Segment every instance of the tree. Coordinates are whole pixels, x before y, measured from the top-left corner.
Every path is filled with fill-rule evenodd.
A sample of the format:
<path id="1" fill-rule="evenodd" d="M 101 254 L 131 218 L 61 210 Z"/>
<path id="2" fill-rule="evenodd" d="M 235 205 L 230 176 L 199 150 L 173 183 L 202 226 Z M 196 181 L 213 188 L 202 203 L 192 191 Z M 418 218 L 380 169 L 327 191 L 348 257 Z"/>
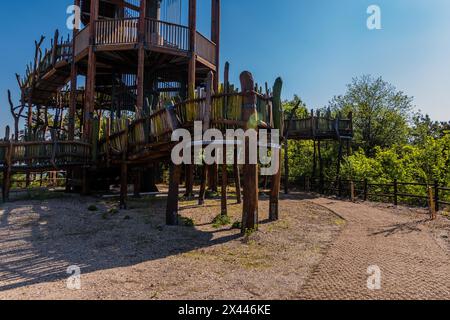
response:
<path id="1" fill-rule="evenodd" d="M 376 79 L 369 75 L 366 75 L 359 78 L 354 78 L 351 84 L 348 85 L 346 94 L 342 96 L 335 96 L 329 103 L 330 108 L 335 112 L 340 112 L 346 114 L 353 112 L 355 139 L 356 146 L 362 148 L 367 156 L 373 156 L 375 153 L 375 147 L 388 148 L 396 144 L 406 143 L 408 134 L 408 123 L 410 119 L 410 112 L 412 108 L 412 98 L 399 91 L 392 85 L 384 81 L 381 77 Z"/>
<path id="2" fill-rule="evenodd" d="M 450 132 L 450 122 L 444 122 L 432 121 L 428 115 L 424 115 L 420 113 L 418 113 L 413 116 L 412 126 L 410 130 L 410 142 L 415 145 L 423 146 L 426 142 L 427 138 L 431 137 L 434 138 L 441 138 Z"/>

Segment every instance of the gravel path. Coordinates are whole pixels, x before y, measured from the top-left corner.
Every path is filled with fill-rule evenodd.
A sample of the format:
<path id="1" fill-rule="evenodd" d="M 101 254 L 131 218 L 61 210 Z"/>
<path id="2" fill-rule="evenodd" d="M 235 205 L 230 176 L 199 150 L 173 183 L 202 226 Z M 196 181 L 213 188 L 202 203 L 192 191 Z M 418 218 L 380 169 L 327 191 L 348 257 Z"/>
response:
<path id="1" fill-rule="evenodd" d="M 450 299 L 450 259 L 448 253 L 443 250 L 435 240 L 426 220 L 428 216 L 420 215 L 413 216 L 401 214 L 396 210 L 384 210 L 365 204 L 358 204 L 327 199 L 315 199 L 311 202 L 331 210 L 345 219 L 347 223 L 345 228 L 301 291 L 300 299 Z M 368 290 L 368 266 L 378 266 L 381 272 L 381 290 Z"/>

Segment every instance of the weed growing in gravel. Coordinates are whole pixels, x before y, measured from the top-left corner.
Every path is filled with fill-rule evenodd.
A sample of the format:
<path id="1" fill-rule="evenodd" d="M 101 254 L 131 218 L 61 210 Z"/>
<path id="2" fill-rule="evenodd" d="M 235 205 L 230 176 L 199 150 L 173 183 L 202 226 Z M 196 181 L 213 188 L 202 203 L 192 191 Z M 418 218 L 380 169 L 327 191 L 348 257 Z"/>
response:
<path id="1" fill-rule="evenodd" d="M 193 219 L 184 217 L 179 217 L 180 222 L 181 220 L 181 225 L 188 227 L 194 227 L 195 225 L 195 223 Z"/>
<path id="2" fill-rule="evenodd" d="M 217 215 L 219 216 L 215 217 L 212 223 L 213 224 L 213 228 L 215 228 L 217 229 L 221 227 L 226 226 L 231 224 L 231 220 L 229 216 L 225 215 Z"/>
<path id="3" fill-rule="evenodd" d="M 241 229 L 242 227 L 242 225 L 240 221 L 235 221 L 232 226 L 232 229 Z"/>

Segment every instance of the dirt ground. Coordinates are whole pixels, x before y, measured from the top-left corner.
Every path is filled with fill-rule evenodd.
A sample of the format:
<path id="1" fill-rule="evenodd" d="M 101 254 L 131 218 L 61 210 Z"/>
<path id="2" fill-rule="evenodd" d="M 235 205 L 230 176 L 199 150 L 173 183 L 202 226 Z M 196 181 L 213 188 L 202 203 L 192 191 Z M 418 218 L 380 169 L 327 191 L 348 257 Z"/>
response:
<path id="1" fill-rule="evenodd" d="M 285 299 L 296 298 L 306 280 L 345 226 L 345 221 L 324 207 L 314 204 L 301 196 L 290 196 L 281 202 L 281 220 L 274 223 L 268 222 L 268 199 L 262 197 L 260 203 L 260 232 L 243 238 L 238 230 L 229 225 L 221 227 L 213 226 L 212 222 L 220 211 L 220 201 L 210 200 L 202 207 L 197 207 L 195 201 L 182 201 L 180 213 L 186 224 L 193 221 L 196 226 L 165 227 L 165 199 L 150 197 L 130 201 L 129 210 L 119 211 L 115 209 L 115 202 L 91 198 L 62 195 L 52 199 L 38 199 L 17 201 L 0 206 L 0 299 Z M 69 266 L 78 266 L 81 270 L 81 290 L 71 290 L 67 288 Z M 231 224 L 240 219 L 241 207 L 230 200 L 229 212 Z"/>

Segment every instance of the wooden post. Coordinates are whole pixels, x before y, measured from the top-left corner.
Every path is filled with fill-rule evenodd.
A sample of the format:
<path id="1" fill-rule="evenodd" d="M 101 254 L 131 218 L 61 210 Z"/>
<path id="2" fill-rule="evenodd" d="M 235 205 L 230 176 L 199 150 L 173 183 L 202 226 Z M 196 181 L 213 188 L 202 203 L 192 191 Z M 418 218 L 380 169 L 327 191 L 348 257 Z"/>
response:
<path id="1" fill-rule="evenodd" d="M 398 181 L 399 180 L 395 179 L 393 184 L 394 186 L 394 205 L 397 206 L 398 204 Z"/>
<path id="2" fill-rule="evenodd" d="M 215 53 L 216 59 L 215 58 L 216 71 L 214 83 L 214 88 L 215 92 L 218 92 L 220 79 L 217 75 L 220 68 L 220 42 L 221 20 L 221 0 L 212 0 L 211 10 L 212 8 L 211 17 L 212 17 L 211 22 L 211 39 L 216 45 L 215 49 Z"/>
<path id="3" fill-rule="evenodd" d="M 76 42 L 75 39 L 79 31 L 77 28 L 77 24 L 76 23 L 73 31 L 72 50 L 71 73 L 71 77 L 70 84 L 71 88 L 70 95 L 69 114 L 68 133 L 68 138 L 71 142 L 75 137 L 75 119 L 77 103 L 77 80 L 78 70 L 77 65 L 75 59 L 76 58 L 75 53 L 75 46 Z M 80 8 L 80 0 L 75 0 L 74 4 Z"/>
<path id="4" fill-rule="evenodd" d="M 7 126 L 5 132 L 5 141 L 9 143 L 5 151 L 5 165 L 3 173 L 2 197 L 2 201 L 5 202 L 9 201 L 9 192 L 11 181 L 11 173 L 12 159 L 13 145 L 11 140 L 10 139 L 10 130 L 9 126 Z"/>
<path id="5" fill-rule="evenodd" d="M 235 184 L 237 201 L 237 205 L 242 203 L 242 192 L 241 181 L 239 164 L 238 159 L 238 148 L 236 145 L 234 148 L 234 165 L 233 165 Z"/>
<path id="6" fill-rule="evenodd" d="M 207 167 L 205 164 L 202 169 L 202 173 L 201 180 L 199 196 L 198 204 L 201 206 L 202 205 L 204 205 L 205 201 L 206 190 L 207 178 Z"/>
<path id="7" fill-rule="evenodd" d="M 313 160 L 312 177 L 312 186 L 314 190 L 315 184 L 315 180 L 317 176 L 317 154 L 316 141 L 314 138 L 313 143 Z"/>
<path id="8" fill-rule="evenodd" d="M 284 190 L 285 194 L 288 195 L 289 193 L 289 178 L 290 174 L 289 165 L 289 154 L 288 156 L 289 142 L 288 137 L 285 137 L 284 152 L 284 161 L 285 177 L 285 181 Z"/>
<path id="9" fill-rule="evenodd" d="M 356 200 L 355 189 L 355 185 L 353 181 L 350 181 L 350 198 L 352 202 L 355 202 Z"/>
<path id="10" fill-rule="evenodd" d="M 194 197 L 194 191 L 193 193 L 194 185 L 194 165 L 192 164 L 190 164 L 185 166 L 186 170 L 185 175 L 186 189 L 185 198 L 189 199 L 193 199 Z"/>
<path id="11" fill-rule="evenodd" d="M 146 0 L 140 0 L 139 25 L 139 30 L 138 34 L 139 42 L 138 53 L 138 57 L 137 82 L 137 103 L 136 105 L 138 117 L 143 117 L 144 102 L 144 98 L 145 64 L 145 35 L 146 13 Z"/>
<path id="12" fill-rule="evenodd" d="M 320 178 L 319 176 L 320 188 L 320 193 L 323 194 L 324 194 L 324 182 L 323 167 L 323 163 L 321 149 L 321 142 L 319 139 L 318 143 L 317 147 L 318 147 L 319 168 L 319 172 Z"/>
<path id="13" fill-rule="evenodd" d="M 222 172 L 221 197 L 221 215 L 225 216 L 228 214 L 227 205 L 227 196 L 228 176 L 227 170 L 226 151 L 226 143 L 224 143 L 223 156 Z"/>
<path id="14" fill-rule="evenodd" d="M 244 233 L 248 230 L 256 230 L 258 226 L 258 168 L 257 164 L 250 164 L 250 157 L 249 153 L 250 149 L 249 143 L 250 139 L 247 137 L 245 141 L 245 150 L 244 179 L 245 183 L 244 194 L 243 215 L 242 220 L 242 233 Z M 256 106 L 257 99 L 254 91 L 255 85 L 252 74 L 249 72 L 244 72 L 240 74 L 240 79 L 243 96 L 242 119 L 246 124 L 243 130 L 254 129 L 258 129 L 251 125 L 256 121 L 250 121 L 258 116 Z"/>
<path id="15" fill-rule="evenodd" d="M 129 126 L 129 122 L 127 119 L 125 126 L 125 131 L 124 136 L 125 134 L 124 144 L 122 152 L 121 171 L 121 177 L 120 200 L 120 207 L 121 209 L 125 209 L 127 208 L 128 186 L 128 166 L 127 162 L 128 158 L 128 140 Z"/>
<path id="16" fill-rule="evenodd" d="M 59 30 L 56 30 L 54 36 L 52 47 L 52 54 L 51 58 L 52 60 L 51 62 L 54 67 L 57 61 L 58 46 L 59 36 Z"/>
<path id="17" fill-rule="evenodd" d="M 92 123 L 93 115 L 95 108 L 95 96 L 96 74 L 96 54 L 94 49 L 95 47 L 96 23 L 95 23 L 98 18 L 99 6 L 99 0 L 91 0 L 90 14 L 90 44 L 88 54 L 88 61 L 86 82 L 85 95 L 85 105 L 83 125 L 83 135 L 85 141 L 90 141 L 91 136 L 92 132 Z"/>
<path id="18" fill-rule="evenodd" d="M 276 167 L 277 171 L 275 175 L 272 176 L 272 183 L 270 196 L 269 215 L 269 221 L 277 221 L 279 218 L 279 200 L 281 184 L 282 169 L 281 166 L 281 142 L 278 142 L 280 148 L 276 149 L 272 149 L 272 152 L 277 154 L 276 158 L 277 160 Z M 274 114 L 280 115 L 282 111 L 282 106 L 281 95 L 283 83 L 280 77 L 275 82 L 273 89 L 273 106 Z M 283 120 L 281 116 L 277 116 L 278 123 L 274 123 L 274 128 L 278 130 L 282 129 L 282 122 Z"/>
<path id="19" fill-rule="evenodd" d="M 367 201 L 368 199 L 368 179 L 365 179 L 364 182 L 364 201 Z"/>
<path id="20" fill-rule="evenodd" d="M 208 75 L 206 85 L 206 107 L 207 109 L 204 115 L 203 124 L 203 133 L 210 128 L 211 104 L 212 106 L 213 83 L 213 79 L 214 77 L 212 72 L 209 72 Z M 207 180 L 208 176 L 208 166 L 204 163 L 202 175 L 199 198 L 199 205 L 203 205 L 205 200 L 206 188 Z"/>
<path id="21" fill-rule="evenodd" d="M 427 189 L 428 189 L 428 198 L 430 214 L 430 218 L 431 220 L 435 220 L 437 217 L 435 204 L 434 200 L 433 189 L 430 185 Z"/>
<path id="22" fill-rule="evenodd" d="M 190 53 L 188 69 L 188 93 L 190 99 L 194 98 L 192 95 L 194 91 L 196 84 L 196 52 L 195 54 L 196 46 L 196 35 L 197 7 L 196 0 L 189 0 L 189 42 L 190 46 L 189 47 Z"/>
<path id="23" fill-rule="evenodd" d="M 439 183 L 436 179 L 434 182 L 434 193 L 435 209 L 436 213 L 440 211 L 440 207 L 439 202 L 440 201 L 439 194 L 440 189 L 439 188 Z"/>
<path id="24" fill-rule="evenodd" d="M 179 192 L 179 187 L 181 175 L 181 166 L 170 163 L 169 184 L 169 191 L 167 203 L 166 216 L 166 224 L 170 226 L 178 225 L 178 214 Z"/>

